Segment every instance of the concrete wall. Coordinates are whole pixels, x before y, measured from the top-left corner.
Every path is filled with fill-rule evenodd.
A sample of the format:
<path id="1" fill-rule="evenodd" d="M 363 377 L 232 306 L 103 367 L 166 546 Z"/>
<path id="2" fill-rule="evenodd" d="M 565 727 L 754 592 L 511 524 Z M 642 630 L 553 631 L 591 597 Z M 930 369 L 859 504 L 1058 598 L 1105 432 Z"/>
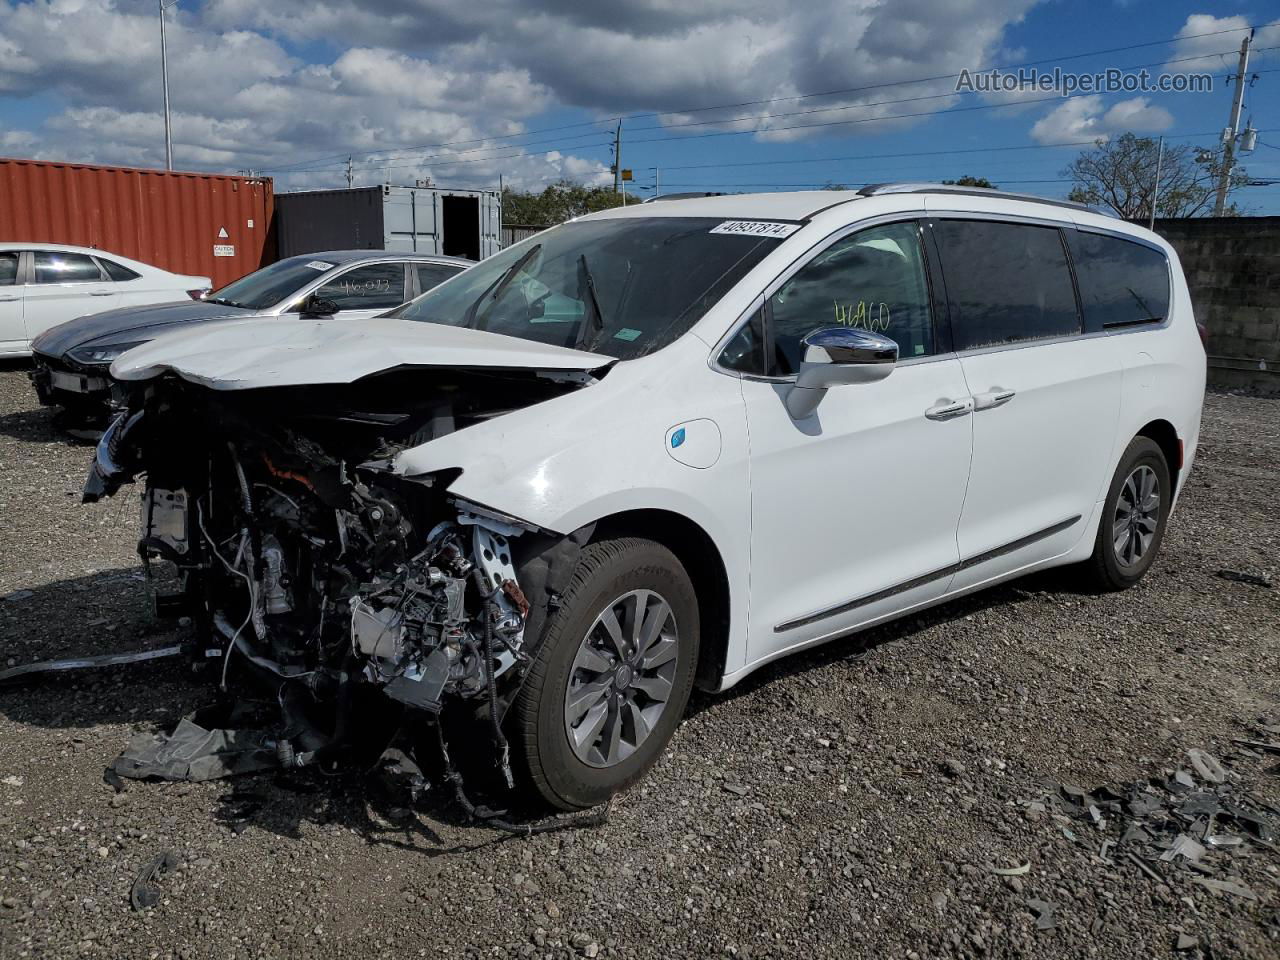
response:
<path id="1" fill-rule="evenodd" d="M 1214 386 L 1280 394 L 1280 216 L 1225 218 L 1157 219 L 1154 229 L 1177 249 L 1186 276 L 1197 320 L 1208 328 L 1209 382 Z"/>

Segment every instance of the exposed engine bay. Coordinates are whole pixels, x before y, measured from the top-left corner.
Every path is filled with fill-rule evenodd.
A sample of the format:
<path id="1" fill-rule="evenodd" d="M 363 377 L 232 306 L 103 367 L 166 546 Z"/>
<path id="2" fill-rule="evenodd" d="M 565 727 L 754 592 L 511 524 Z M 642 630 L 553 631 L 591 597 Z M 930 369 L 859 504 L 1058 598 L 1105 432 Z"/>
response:
<path id="1" fill-rule="evenodd" d="M 394 458 L 405 449 L 595 382 L 589 375 L 501 369 L 475 370 L 401 368 L 349 384 L 216 392 L 170 375 L 135 385 L 127 409 L 103 435 L 84 492 L 86 502 L 112 495 L 131 480 L 145 478 L 138 551 L 146 565 L 162 559 L 176 566 L 181 591 L 157 598 L 157 612 L 190 617 L 197 634 L 194 648 L 211 666 L 223 693 L 240 684 L 271 692 L 281 709 L 274 749 L 280 766 L 340 765 L 348 758 L 353 732 L 361 728 L 361 699 L 381 694 L 409 724 L 428 725 L 446 709 L 465 714 L 491 735 L 494 766 L 513 783 L 501 719 L 520 686 L 557 593 L 572 574 L 588 530 L 565 538 L 448 494 L 456 470 L 409 478 L 394 473 Z"/>

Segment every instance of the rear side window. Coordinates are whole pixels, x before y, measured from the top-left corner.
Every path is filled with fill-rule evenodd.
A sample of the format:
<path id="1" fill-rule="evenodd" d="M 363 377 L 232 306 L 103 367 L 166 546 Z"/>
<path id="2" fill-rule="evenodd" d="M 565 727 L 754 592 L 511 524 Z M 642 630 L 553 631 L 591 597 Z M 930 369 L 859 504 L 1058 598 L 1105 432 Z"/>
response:
<path id="1" fill-rule="evenodd" d="M 81 254 L 46 251 L 37 251 L 33 254 L 34 260 L 36 284 L 51 284 L 71 282 L 85 282 L 102 280 L 98 266 L 92 257 Z"/>
<path id="2" fill-rule="evenodd" d="M 445 264 L 429 263 L 414 264 L 419 286 L 419 292 L 425 292 L 436 286 L 460 272 L 462 268 Z"/>
<path id="3" fill-rule="evenodd" d="M 902 360 L 934 353 L 931 305 L 918 225 L 911 222 L 889 224 L 860 231 L 829 246 L 793 275 L 768 301 L 774 357 L 772 374 L 784 376 L 798 372 L 803 351 L 802 338 L 819 327 L 844 326 L 882 334 L 897 342 Z"/>
<path id="4" fill-rule="evenodd" d="M 19 256 L 17 252 L 0 252 L 0 286 L 14 285 L 16 281 L 18 262 Z"/>
<path id="5" fill-rule="evenodd" d="M 1060 231 L 1052 227 L 985 221 L 943 220 L 934 223 L 950 305 L 954 344 L 956 351 L 1031 340 L 1067 336 L 1082 332 L 1071 273 Z"/>
<path id="6" fill-rule="evenodd" d="M 1112 236 L 1074 231 L 1068 231 L 1087 329 L 1091 331 L 1148 323 L 1162 322 L 1168 315 L 1170 292 L 1170 277 L 1168 261 L 1163 253 L 1148 246 Z"/>
<path id="7" fill-rule="evenodd" d="M 103 258 L 98 258 L 98 261 L 112 281 L 121 282 L 136 279 L 141 276 L 138 273 L 116 262 Z"/>

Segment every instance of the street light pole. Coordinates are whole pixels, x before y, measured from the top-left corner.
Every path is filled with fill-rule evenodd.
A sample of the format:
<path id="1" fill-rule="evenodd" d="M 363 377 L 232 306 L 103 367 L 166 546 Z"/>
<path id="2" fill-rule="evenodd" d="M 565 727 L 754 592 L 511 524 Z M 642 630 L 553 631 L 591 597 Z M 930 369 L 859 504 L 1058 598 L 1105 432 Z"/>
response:
<path id="1" fill-rule="evenodd" d="M 173 170 L 172 153 L 172 143 L 167 58 L 167 45 L 165 19 L 165 11 L 168 6 L 175 5 L 179 0 L 171 0 L 167 3 L 163 0 L 158 0 L 160 23 L 162 71 L 166 170 Z"/>

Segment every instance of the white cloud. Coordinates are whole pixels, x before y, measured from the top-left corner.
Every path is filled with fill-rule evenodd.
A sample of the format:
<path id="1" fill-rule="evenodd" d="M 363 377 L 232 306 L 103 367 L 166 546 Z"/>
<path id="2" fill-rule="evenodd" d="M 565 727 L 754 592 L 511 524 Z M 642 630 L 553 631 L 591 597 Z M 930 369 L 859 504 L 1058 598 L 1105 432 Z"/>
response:
<path id="1" fill-rule="evenodd" d="M 1147 97 L 1139 97 L 1120 101 L 1106 109 L 1102 95 L 1089 95 L 1066 100 L 1037 121 L 1030 131 L 1032 139 L 1041 144 L 1078 142 L 1089 140 L 1108 140 L 1111 136 L 1127 132 L 1142 134 L 1158 133 L 1171 128 L 1174 117 L 1164 108 L 1151 105 Z"/>
<path id="2" fill-rule="evenodd" d="M 1209 14 L 1191 14 L 1177 34 L 1178 39 L 1171 53 L 1167 67 L 1171 72 L 1212 72 L 1236 68 L 1238 61 L 1238 50 L 1250 27 L 1249 17 L 1241 15 L 1219 17 Z M 1251 45 L 1255 49 L 1280 46 L 1280 25 L 1258 28 Z M 1251 60 L 1274 55 L 1275 51 L 1263 49 L 1252 55 Z M 1259 18 L 1269 20 L 1275 17 Z"/>
<path id="3" fill-rule="evenodd" d="M 591 0 L 369 0 L 359 5 L 338 0 L 211 0 L 171 8 L 168 34 L 177 165 L 280 171 L 281 187 L 341 183 L 343 154 L 379 154 L 380 160 L 357 164 L 357 178 L 408 180 L 424 175 L 459 185 L 494 183 L 499 173 L 531 183 L 558 176 L 605 179 L 605 133 L 582 128 L 522 149 L 492 138 L 522 133 L 532 118 L 556 106 L 585 108 L 603 116 L 635 111 L 686 111 L 684 121 L 717 121 L 691 130 L 760 129 L 760 139 L 787 140 L 830 133 L 876 133 L 925 122 L 924 118 L 893 119 L 898 113 L 928 114 L 955 104 L 952 81 L 894 86 L 885 84 L 984 66 L 1002 49 L 1004 30 L 1038 0 L 810 0 L 798 5 L 771 0 L 633 0 L 623 5 Z M 161 159 L 159 36 L 154 0 L 0 0 L 0 93 L 54 95 L 67 106 L 23 137 L 27 153 L 66 159 L 155 164 Z M 698 109 L 710 105 L 858 88 L 817 100 L 783 100 L 712 112 Z M 631 123 L 631 127 L 676 124 L 680 117 Z M 820 111 L 790 118 L 768 115 L 800 109 Z M 880 101 L 931 96 L 897 105 Z"/>

